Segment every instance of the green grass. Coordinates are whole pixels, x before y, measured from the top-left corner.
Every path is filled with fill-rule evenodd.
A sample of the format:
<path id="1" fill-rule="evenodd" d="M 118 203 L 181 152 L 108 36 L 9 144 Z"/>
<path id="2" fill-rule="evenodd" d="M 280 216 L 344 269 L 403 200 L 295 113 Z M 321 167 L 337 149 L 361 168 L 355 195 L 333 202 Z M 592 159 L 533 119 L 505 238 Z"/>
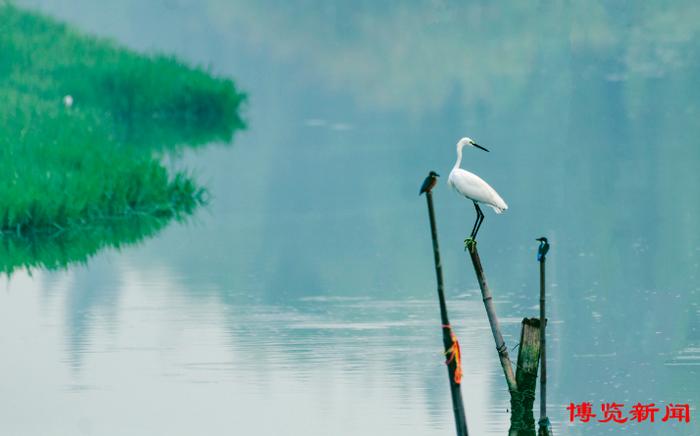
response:
<path id="1" fill-rule="evenodd" d="M 246 96 L 238 91 L 230 79 L 214 77 L 203 69 L 190 67 L 169 56 L 138 54 L 120 47 L 111 41 L 85 36 L 65 25 L 38 14 L 27 12 L 12 6 L 0 6 L 0 86 L 34 95 L 46 101 L 59 103 L 65 94 L 73 96 L 77 110 L 97 109 L 114 123 L 115 132 L 125 138 L 149 136 L 148 130 L 171 130 L 182 135 L 178 140 L 193 143 L 209 142 L 213 140 L 230 141 L 235 131 L 245 126 L 240 116 L 240 107 Z"/>
<path id="2" fill-rule="evenodd" d="M 189 213 L 205 200 L 206 192 L 186 173 L 169 171 L 160 160 L 159 153 L 184 144 L 195 145 L 215 141 L 231 141 L 235 131 L 245 126 L 239 114 L 245 98 L 229 79 L 215 77 L 203 70 L 185 65 L 173 58 L 157 55 L 140 55 L 119 47 L 112 42 L 82 35 L 68 27 L 43 16 L 10 6 L 0 6 L 0 172 L 0 231 L 5 235 L 51 234 L 102 222 L 111 226 L 115 218 L 147 215 L 160 218 L 178 217 Z M 61 101 L 66 94 L 73 97 L 74 105 L 68 109 Z"/>

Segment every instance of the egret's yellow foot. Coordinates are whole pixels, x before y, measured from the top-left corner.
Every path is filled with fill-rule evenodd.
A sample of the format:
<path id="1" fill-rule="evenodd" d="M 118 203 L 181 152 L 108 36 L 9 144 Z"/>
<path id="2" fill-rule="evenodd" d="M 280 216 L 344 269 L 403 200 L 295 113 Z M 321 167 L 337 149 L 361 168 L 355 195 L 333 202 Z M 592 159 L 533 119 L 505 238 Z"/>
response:
<path id="1" fill-rule="evenodd" d="M 476 245 L 477 241 L 472 237 L 469 237 L 464 240 L 465 251 L 468 251 L 466 250 L 471 249 L 472 246 Z"/>

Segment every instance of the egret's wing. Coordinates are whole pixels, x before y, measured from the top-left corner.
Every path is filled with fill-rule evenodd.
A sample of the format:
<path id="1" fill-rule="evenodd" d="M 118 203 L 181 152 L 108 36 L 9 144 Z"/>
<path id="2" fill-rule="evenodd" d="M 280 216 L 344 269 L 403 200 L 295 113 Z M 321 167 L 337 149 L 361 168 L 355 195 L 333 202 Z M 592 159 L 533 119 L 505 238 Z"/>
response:
<path id="1" fill-rule="evenodd" d="M 449 180 L 450 184 L 462 195 L 470 199 L 490 206 L 499 214 L 508 208 L 507 204 L 491 186 L 478 176 L 465 170 L 460 169 L 456 169 L 451 172 Z"/>

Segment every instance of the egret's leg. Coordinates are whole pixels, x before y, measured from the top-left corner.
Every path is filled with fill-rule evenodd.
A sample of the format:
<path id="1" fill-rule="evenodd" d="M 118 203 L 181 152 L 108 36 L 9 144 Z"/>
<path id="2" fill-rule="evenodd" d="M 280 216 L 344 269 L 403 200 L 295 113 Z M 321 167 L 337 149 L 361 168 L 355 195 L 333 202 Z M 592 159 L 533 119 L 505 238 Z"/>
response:
<path id="1" fill-rule="evenodd" d="M 472 237 L 475 239 L 480 227 L 483 222 L 485 216 L 479 206 L 475 202 L 475 206 L 478 214 L 478 223 Z"/>
<path id="2" fill-rule="evenodd" d="M 465 239 L 464 244 L 465 242 L 465 251 L 473 244 L 476 242 L 475 239 L 476 233 L 478 230 L 478 226 L 482 217 L 480 209 L 476 202 L 474 202 L 476 213 L 476 219 L 473 228 L 469 237 Z"/>
<path id="3" fill-rule="evenodd" d="M 477 231 L 478 231 L 478 226 L 480 219 L 480 213 L 479 206 L 474 201 L 474 204 L 476 212 L 476 219 L 473 226 L 472 230 L 470 234 L 470 239 L 474 239 Z"/>

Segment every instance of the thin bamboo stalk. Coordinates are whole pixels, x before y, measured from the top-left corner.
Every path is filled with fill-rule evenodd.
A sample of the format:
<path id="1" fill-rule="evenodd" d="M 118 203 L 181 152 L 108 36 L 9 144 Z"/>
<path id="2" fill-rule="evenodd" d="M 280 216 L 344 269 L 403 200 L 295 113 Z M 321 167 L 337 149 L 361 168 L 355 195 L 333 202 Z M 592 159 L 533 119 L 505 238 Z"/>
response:
<path id="1" fill-rule="evenodd" d="M 442 269 L 439 250 L 437 230 L 433 203 L 432 194 L 428 189 L 426 196 L 430 223 L 437 282 L 437 290 L 440 309 L 445 355 L 450 354 L 454 345 L 447 310 L 446 302 L 444 294 L 444 285 Z M 468 431 L 462 396 L 460 386 L 456 381 L 455 375 L 458 370 L 458 359 L 448 359 L 447 364 L 451 395 L 453 412 L 455 418 L 456 432 L 458 436 L 468 436 Z"/>
<path id="2" fill-rule="evenodd" d="M 546 364 L 546 335 L 545 331 L 547 322 L 546 318 L 545 307 L 546 298 L 545 291 L 545 268 L 547 248 L 539 258 L 540 268 L 540 358 L 541 362 L 540 369 L 540 415 L 538 433 L 539 436 L 553 436 L 550 422 L 547 416 L 546 409 L 546 397 L 547 393 L 546 388 L 547 377 Z"/>
<path id="3" fill-rule="evenodd" d="M 477 277 L 481 291 L 484 304 L 497 350 L 508 388 L 511 393 L 517 393 L 518 389 L 516 380 L 510 360 L 508 350 L 502 335 L 497 315 L 494 308 L 492 295 L 488 286 L 478 252 L 476 247 L 477 243 L 470 243 L 468 247 L 471 258 Z"/>
<path id="4" fill-rule="evenodd" d="M 547 416 L 546 409 L 546 379 L 547 375 L 546 368 L 546 338 L 545 331 L 546 327 L 545 308 L 545 257 L 542 257 L 540 264 L 540 331 L 541 363 L 540 386 L 540 420 L 544 420 Z"/>

